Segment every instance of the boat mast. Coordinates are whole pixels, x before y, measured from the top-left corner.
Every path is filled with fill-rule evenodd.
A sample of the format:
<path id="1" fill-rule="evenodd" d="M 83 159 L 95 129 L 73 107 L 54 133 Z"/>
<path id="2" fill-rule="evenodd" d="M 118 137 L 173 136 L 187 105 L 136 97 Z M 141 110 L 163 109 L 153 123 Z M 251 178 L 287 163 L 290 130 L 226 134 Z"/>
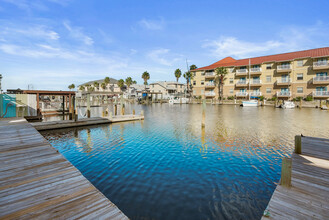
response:
<path id="1" fill-rule="evenodd" d="M 249 71 L 248 69 L 249 77 L 249 101 L 250 99 L 250 92 L 251 94 L 250 87 L 250 72 L 251 70 L 250 66 L 251 68 L 250 57 L 249 59 Z"/>

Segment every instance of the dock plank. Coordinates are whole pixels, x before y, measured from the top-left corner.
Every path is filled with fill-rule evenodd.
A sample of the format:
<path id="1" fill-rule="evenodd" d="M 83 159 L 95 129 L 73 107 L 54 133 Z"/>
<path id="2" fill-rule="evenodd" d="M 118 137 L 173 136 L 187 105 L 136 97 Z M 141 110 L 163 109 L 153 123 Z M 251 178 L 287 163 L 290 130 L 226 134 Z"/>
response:
<path id="1" fill-rule="evenodd" d="M 40 135 L 35 128 L 24 120 L 20 120 L 0 119 L 0 220 L 5 219 L 95 219 L 99 218 L 106 219 L 128 219 L 115 205 L 98 190 L 68 161 Z"/>
<path id="2" fill-rule="evenodd" d="M 329 219 L 329 140 L 324 138 L 302 137 L 302 154 L 292 153 L 292 170 L 291 187 L 277 186 L 266 209 L 271 215 L 267 217 L 263 216 L 262 220 L 271 219 Z"/>

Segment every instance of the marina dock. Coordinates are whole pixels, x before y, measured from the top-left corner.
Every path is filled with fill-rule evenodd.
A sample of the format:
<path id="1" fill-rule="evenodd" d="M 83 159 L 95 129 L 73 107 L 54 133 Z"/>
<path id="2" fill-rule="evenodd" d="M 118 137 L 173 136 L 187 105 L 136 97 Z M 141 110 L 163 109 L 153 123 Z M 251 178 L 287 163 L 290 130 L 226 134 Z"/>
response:
<path id="1" fill-rule="evenodd" d="M 116 206 L 97 189 L 68 161 L 53 147 L 49 143 L 35 128 L 24 119 L 0 119 L 0 219 L 75 219 L 79 218 L 86 219 L 128 219 Z"/>
<path id="2" fill-rule="evenodd" d="M 301 144 L 296 143 L 301 147 L 301 153 L 296 153 L 298 150 L 293 153 L 292 158 L 292 162 L 289 173 L 291 173 L 291 182 L 290 186 L 278 185 L 274 192 L 262 219 L 264 220 L 269 219 L 329 219 L 329 139 L 306 137 L 301 137 Z M 265 217 L 266 212 L 268 217 Z M 282 182 L 282 175 L 281 177 L 281 184 Z"/>
<path id="3" fill-rule="evenodd" d="M 30 124 L 37 130 L 47 130 L 65 128 L 84 126 L 92 125 L 105 124 L 130 121 L 135 121 L 144 120 L 144 116 L 140 115 L 117 115 L 119 116 L 114 116 L 110 118 L 101 117 L 97 117 L 80 119 L 78 121 L 70 120 L 53 121 L 45 122 L 36 122 Z"/>

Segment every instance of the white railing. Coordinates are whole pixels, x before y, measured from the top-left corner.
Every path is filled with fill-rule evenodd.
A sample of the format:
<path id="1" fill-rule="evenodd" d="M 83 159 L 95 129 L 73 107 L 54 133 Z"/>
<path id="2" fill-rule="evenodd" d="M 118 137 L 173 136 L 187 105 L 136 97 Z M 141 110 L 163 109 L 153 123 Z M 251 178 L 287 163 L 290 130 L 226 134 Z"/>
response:
<path id="1" fill-rule="evenodd" d="M 329 91 L 313 91 L 313 96 L 329 96 Z"/>
<path id="2" fill-rule="evenodd" d="M 207 86 L 215 86 L 215 83 L 213 82 L 208 82 L 204 84 Z"/>
<path id="3" fill-rule="evenodd" d="M 236 69 L 236 73 L 247 73 L 249 71 L 246 69 Z"/>
<path id="4" fill-rule="evenodd" d="M 262 93 L 258 91 L 259 92 L 252 92 L 251 91 L 250 96 L 261 96 L 262 94 Z"/>
<path id="5" fill-rule="evenodd" d="M 206 71 L 205 76 L 215 76 L 215 73 L 213 72 L 207 72 Z"/>
<path id="6" fill-rule="evenodd" d="M 249 94 L 246 92 L 236 92 L 236 96 L 247 96 Z"/>
<path id="7" fill-rule="evenodd" d="M 329 62 L 327 61 L 316 61 L 318 62 L 314 62 L 313 65 L 314 66 L 316 67 L 327 66 L 329 65 Z"/>
<path id="8" fill-rule="evenodd" d="M 235 83 L 237 84 L 243 84 L 241 85 L 246 84 L 248 83 L 247 80 L 240 80 Z"/>
<path id="9" fill-rule="evenodd" d="M 215 92 L 208 92 L 204 94 L 206 95 L 204 96 L 215 96 Z"/>
<path id="10" fill-rule="evenodd" d="M 280 78 L 282 79 L 278 79 L 277 82 L 278 83 L 290 83 L 291 81 L 291 79 L 289 78 Z"/>
<path id="11" fill-rule="evenodd" d="M 329 76 L 315 76 L 317 77 L 313 77 L 313 81 L 323 82 L 324 81 L 329 81 Z"/>
<path id="12" fill-rule="evenodd" d="M 261 84 L 261 80 L 252 80 L 251 82 L 251 86 L 253 84 Z"/>
<path id="13" fill-rule="evenodd" d="M 251 68 L 250 72 L 261 72 L 261 68 Z"/>
<path id="14" fill-rule="evenodd" d="M 289 91 L 280 91 L 282 92 L 277 92 L 277 95 L 278 97 L 283 96 L 291 96 L 291 92 Z"/>
<path id="15" fill-rule="evenodd" d="M 278 65 L 277 68 L 279 70 L 286 70 L 291 69 L 291 65 L 290 64 L 288 65 Z"/>

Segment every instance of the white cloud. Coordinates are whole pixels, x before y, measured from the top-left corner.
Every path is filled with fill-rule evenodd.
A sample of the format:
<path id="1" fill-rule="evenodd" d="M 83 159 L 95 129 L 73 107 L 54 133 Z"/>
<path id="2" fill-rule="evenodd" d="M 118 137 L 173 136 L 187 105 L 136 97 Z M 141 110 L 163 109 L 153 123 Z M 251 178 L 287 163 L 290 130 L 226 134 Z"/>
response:
<path id="1" fill-rule="evenodd" d="M 73 27 L 68 23 L 70 22 L 67 21 L 63 22 L 63 24 L 68 31 L 69 31 L 71 36 L 76 39 L 83 42 L 84 44 L 89 45 L 93 45 L 94 42 L 92 38 L 86 35 L 82 32 L 82 28 L 78 27 Z"/>
<path id="2" fill-rule="evenodd" d="M 21 41 L 21 39 L 26 37 L 43 39 L 44 40 L 58 40 L 60 37 L 58 33 L 54 31 L 49 29 L 48 27 L 41 25 L 33 25 L 35 26 L 24 27 L 26 28 L 20 27 L 13 27 L 9 26 L 0 28 L 0 33 L 4 39 L 6 37 L 10 40 L 19 37 Z"/>
<path id="3" fill-rule="evenodd" d="M 150 30 L 162 30 L 165 26 L 165 22 L 163 18 L 162 18 L 158 20 L 151 20 L 143 19 L 138 22 L 139 25 L 143 28 Z"/>
<path id="4" fill-rule="evenodd" d="M 130 55 L 133 55 L 137 53 L 138 51 L 134 49 L 130 49 Z"/>
<path id="5" fill-rule="evenodd" d="M 288 52 L 319 47 L 328 46 L 320 43 L 323 42 L 323 38 L 329 35 L 329 26 L 325 25 L 321 22 L 319 22 L 313 26 L 305 27 L 296 27 L 292 26 L 283 28 L 279 33 L 270 40 L 262 42 L 256 41 L 246 41 L 233 36 L 222 36 L 215 40 L 207 40 L 202 46 L 205 48 L 209 48 L 211 52 L 209 55 L 218 58 L 222 58 L 228 56 L 233 56 L 236 58 L 243 58 L 255 56 L 259 56 L 267 54 L 271 54 Z"/>
<path id="6" fill-rule="evenodd" d="M 169 49 L 159 48 L 161 49 L 157 49 L 150 51 L 146 56 L 155 62 L 166 66 L 171 66 L 178 61 L 182 59 L 182 56 L 180 55 L 174 54 L 170 54 L 170 50 Z"/>
<path id="7" fill-rule="evenodd" d="M 50 2 L 61 5 L 62 6 L 67 6 L 70 0 L 50 0 L 44 1 L 26 0 L 1 0 L 3 1 L 14 5 L 20 9 L 24 10 L 30 13 L 33 10 L 46 11 L 49 9 L 46 4 L 48 3 L 46 2 Z"/>

